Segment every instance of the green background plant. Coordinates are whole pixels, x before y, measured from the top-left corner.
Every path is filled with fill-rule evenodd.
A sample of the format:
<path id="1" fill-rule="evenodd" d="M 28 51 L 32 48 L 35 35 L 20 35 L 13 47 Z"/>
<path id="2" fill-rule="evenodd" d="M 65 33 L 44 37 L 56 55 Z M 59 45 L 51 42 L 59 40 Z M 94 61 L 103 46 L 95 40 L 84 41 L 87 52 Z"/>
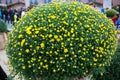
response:
<path id="1" fill-rule="evenodd" d="M 106 16 L 112 18 L 116 15 L 117 11 L 113 9 L 107 9 L 109 10 L 105 11 Z"/>
<path id="2" fill-rule="evenodd" d="M 96 10 L 89 6 L 81 3 L 73 2 L 69 2 L 71 3 L 53 3 L 44 5 L 40 5 L 26 13 L 26 15 L 19 20 L 15 25 L 15 26 L 10 33 L 8 38 L 7 47 L 7 54 L 9 58 L 14 74 L 21 74 L 18 76 L 24 76 L 27 80 L 30 79 L 35 80 L 36 77 L 41 79 L 44 80 L 66 80 L 71 78 L 80 77 L 86 76 L 90 74 L 94 74 L 103 73 L 105 69 L 103 67 L 109 65 L 113 55 L 116 49 L 117 39 L 116 31 L 112 22 L 102 14 Z"/>
<path id="3" fill-rule="evenodd" d="M 5 22 L 4 21 L 0 19 L 0 32 L 6 32 L 7 31 L 7 27 Z"/>

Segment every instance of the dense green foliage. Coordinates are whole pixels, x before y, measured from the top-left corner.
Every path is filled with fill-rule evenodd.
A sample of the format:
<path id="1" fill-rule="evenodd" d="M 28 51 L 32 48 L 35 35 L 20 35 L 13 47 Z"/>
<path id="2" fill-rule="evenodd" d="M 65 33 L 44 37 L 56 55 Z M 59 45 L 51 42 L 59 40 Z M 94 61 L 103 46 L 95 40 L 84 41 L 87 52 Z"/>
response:
<path id="1" fill-rule="evenodd" d="M 112 18 L 116 15 L 117 11 L 116 13 L 116 10 L 112 9 L 108 9 L 105 13 L 107 17 Z"/>
<path id="2" fill-rule="evenodd" d="M 4 21 L 0 19 L 0 32 L 6 32 L 7 31 L 7 27 L 5 22 Z"/>
<path id="3" fill-rule="evenodd" d="M 112 60 L 110 66 L 108 66 L 106 67 L 106 71 L 103 75 L 99 75 L 95 76 L 94 74 L 95 80 L 119 80 L 120 78 L 120 44 L 119 44 L 116 52 L 115 55 L 114 55 Z"/>
<path id="4" fill-rule="evenodd" d="M 76 77 L 81 77 L 86 76 L 89 74 L 93 74 L 103 73 L 104 71 L 104 66 L 105 66 L 109 65 L 113 55 L 116 49 L 117 39 L 116 31 L 112 22 L 103 14 L 102 14 L 93 8 L 87 5 L 81 3 L 73 2 L 71 3 L 53 3 L 44 5 L 40 5 L 35 8 L 31 10 L 15 24 L 15 26 L 9 35 L 7 45 L 7 52 L 10 62 L 11 66 L 13 66 L 13 72 L 18 73 L 19 73 L 19 76 L 24 76 L 24 78 L 29 79 L 35 80 L 36 77 L 41 79 L 42 80 L 68 80 L 72 79 Z"/>

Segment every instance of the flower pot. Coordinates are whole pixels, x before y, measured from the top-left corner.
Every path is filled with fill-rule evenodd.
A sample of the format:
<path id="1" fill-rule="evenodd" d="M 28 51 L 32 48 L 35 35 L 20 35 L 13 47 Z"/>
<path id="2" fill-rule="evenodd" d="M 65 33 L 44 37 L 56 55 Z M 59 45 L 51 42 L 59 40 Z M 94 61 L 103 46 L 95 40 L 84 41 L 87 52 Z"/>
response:
<path id="1" fill-rule="evenodd" d="M 6 49 L 5 48 L 5 44 L 7 39 L 6 34 L 7 33 L 0 33 L 0 50 Z"/>
<path id="2" fill-rule="evenodd" d="M 92 76 L 93 75 L 88 75 L 88 76 L 81 78 L 75 78 L 75 80 L 91 80 Z"/>

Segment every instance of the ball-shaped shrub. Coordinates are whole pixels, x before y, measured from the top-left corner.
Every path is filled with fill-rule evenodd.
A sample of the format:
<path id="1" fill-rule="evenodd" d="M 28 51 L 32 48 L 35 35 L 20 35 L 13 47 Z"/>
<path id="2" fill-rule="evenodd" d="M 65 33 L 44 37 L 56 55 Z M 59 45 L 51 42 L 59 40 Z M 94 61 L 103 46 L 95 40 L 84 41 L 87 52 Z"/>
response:
<path id="1" fill-rule="evenodd" d="M 69 80 L 76 77 L 80 77 L 85 76 L 89 74 L 100 73 L 104 71 L 104 66 L 105 66 L 109 65 L 116 48 L 117 39 L 116 38 L 116 32 L 114 28 L 114 26 L 112 22 L 106 18 L 104 14 L 102 14 L 93 8 L 87 5 L 80 3 L 74 2 L 70 2 L 72 3 L 54 3 L 43 5 L 39 5 L 38 7 L 34 8 L 28 12 L 17 23 L 9 35 L 7 46 L 7 52 L 10 62 L 10 63 L 13 67 L 14 72 L 19 73 L 19 74 L 24 76 L 24 78 L 29 79 L 35 80 L 35 78 L 39 78 L 42 80 Z"/>
<path id="2" fill-rule="evenodd" d="M 110 18 L 112 18 L 116 15 L 117 11 L 113 9 L 109 9 L 105 11 L 106 16 Z"/>
<path id="3" fill-rule="evenodd" d="M 6 23 L 2 20 L 0 18 L 0 32 L 6 32 L 7 31 L 7 27 Z"/>

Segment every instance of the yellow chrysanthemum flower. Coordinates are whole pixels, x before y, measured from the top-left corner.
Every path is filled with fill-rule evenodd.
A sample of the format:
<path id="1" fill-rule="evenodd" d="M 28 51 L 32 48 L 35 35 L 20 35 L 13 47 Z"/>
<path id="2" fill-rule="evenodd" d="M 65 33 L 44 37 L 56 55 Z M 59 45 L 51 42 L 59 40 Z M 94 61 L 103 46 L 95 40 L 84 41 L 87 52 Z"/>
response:
<path id="1" fill-rule="evenodd" d="M 42 43 L 40 44 L 41 48 L 43 48 L 44 50 L 45 45 L 46 44 Z"/>
<path id="2" fill-rule="evenodd" d="M 68 49 L 66 47 L 64 50 L 64 53 L 67 53 L 68 51 Z"/>
<path id="3" fill-rule="evenodd" d="M 27 54 L 28 53 L 31 51 L 28 49 L 25 50 Z"/>
<path id="4" fill-rule="evenodd" d="M 24 38 L 21 42 L 21 45 L 22 47 L 25 42 L 25 40 Z"/>
<path id="5" fill-rule="evenodd" d="M 22 66 L 22 69 L 26 69 L 26 66 Z"/>
<path id="6" fill-rule="evenodd" d="M 54 35 L 54 38 L 57 39 L 58 37 L 58 35 Z"/>

